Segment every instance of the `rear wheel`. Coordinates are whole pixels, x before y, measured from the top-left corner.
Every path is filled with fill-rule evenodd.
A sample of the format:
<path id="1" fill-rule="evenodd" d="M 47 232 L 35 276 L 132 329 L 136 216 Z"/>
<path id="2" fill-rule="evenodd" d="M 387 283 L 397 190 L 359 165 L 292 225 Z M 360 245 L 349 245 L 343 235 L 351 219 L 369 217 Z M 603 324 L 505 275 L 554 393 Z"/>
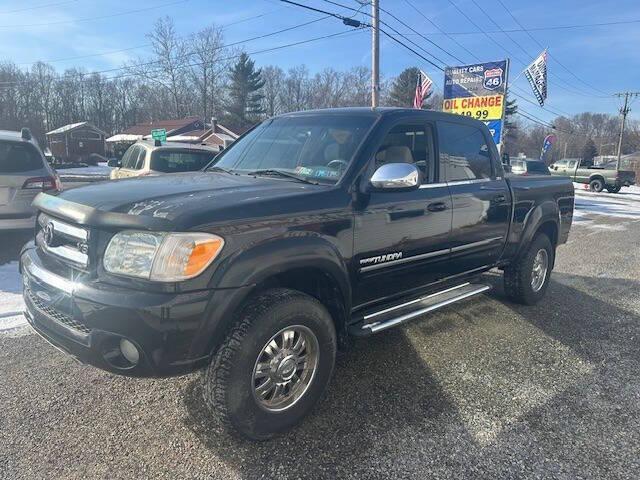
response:
<path id="1" fill-rule="evenodd" d="M 591 180 L 589 184 L 590 188 L 591 191 L 598 192 L 602 192 L 605 186 L 604 182 L 602 179 L 596 178 Z"/>
<path id="2" fill-rule="evenodd" d="M 620 185 L 616 185 L 614 186 L 607 186 L 606 188 L 609 193 L 619 193 L 622 187 Z"/>
<path id="3" fill-rule="evenodd" d="M 304 418 L 320 399 L 328 384 L 334 367 L 336 351 L 336 333 L 331 317 L 323 305 L 315 299 L 303 293 L 286 289 L 273 289 L 257 296 L 244 310 L 240 318 L 218 350 L 205 374 L 204 389 L 205 401 L 215 414 L 220 417 L 224 425 L 253 440 L 264 440 L 290 429 Z"/>
<path id="4" fill-rule="evenodd" d="M 548 237 L 544 234 L 538 234 L 533 240 L 526 253 L 504 270 L 504 282 L 505 292 L 510 299 L 516 302 L 528 305 L 532 305 L 541 300 L 547 289 L 552 267 L 554 260 L 554 249 Z"/>

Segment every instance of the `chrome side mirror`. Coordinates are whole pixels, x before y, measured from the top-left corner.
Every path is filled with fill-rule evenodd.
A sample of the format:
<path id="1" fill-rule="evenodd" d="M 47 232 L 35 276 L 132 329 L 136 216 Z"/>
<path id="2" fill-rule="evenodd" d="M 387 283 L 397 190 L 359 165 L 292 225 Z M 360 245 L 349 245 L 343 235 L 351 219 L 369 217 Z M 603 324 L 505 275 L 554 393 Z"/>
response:
<path id="1" fill-rule="evenodd" d="M 406 163 L 389 163 L 381 166 L 376 170 L 370 180 L 370 184 L 373 189 L 380 190 L 410 190 L 418 188 L 420 184 L 420 173 L 418 169 L 414 164 Z"/>

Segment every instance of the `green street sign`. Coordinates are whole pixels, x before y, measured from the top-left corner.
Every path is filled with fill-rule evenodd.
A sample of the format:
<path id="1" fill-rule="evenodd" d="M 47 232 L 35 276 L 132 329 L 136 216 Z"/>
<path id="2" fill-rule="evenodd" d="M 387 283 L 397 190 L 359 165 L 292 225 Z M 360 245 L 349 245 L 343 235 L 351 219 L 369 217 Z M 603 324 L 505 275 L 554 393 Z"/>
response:
<path id="1" fill-rule="evenodd" d="M 162 142 L 166 142 L 167 136 L 166 129 L 154 129 L 152 130 L 151 131 L 151 135 L 153 140 L 158 140 Z"/>

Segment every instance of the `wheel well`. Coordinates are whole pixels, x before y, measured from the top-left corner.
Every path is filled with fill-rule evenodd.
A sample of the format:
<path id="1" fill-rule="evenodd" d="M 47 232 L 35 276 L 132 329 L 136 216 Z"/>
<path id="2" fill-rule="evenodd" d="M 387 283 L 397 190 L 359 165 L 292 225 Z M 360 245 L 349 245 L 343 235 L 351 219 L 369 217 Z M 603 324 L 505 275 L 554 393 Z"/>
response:
<path id="1" fill-rule="evenodd" d="M 268 289 L 280 287 L 300 291 L 314 297 L 327 308 L 334 322 L 340 345 L 346 345 L 346 339 L 347 311 L 345 299 L 337 281 L 331 275 L 320 269 L 314 268 L 298 268 L 275 274 L 265 279 L 256 286 L 252 293 L 256 294 Z"/>
<path id="2" fill-rule="evenodd" d="M 600 175 L 593 175 L 593 176 L 589 178 L 589 183 L 592 181 L 597 179 L 602 181 L 604 185 L 605 183 L 606 185 L 606 181 L 604 177 Z"/>
<path id="3" fill-rule="evenodd" d="M 544 223 L 539 226 L 536 233 L 544 233 L 550 240 L 554 248 L 557 246 L 558 236 L 558 228 L 555 222 L 549 221 Z"/>

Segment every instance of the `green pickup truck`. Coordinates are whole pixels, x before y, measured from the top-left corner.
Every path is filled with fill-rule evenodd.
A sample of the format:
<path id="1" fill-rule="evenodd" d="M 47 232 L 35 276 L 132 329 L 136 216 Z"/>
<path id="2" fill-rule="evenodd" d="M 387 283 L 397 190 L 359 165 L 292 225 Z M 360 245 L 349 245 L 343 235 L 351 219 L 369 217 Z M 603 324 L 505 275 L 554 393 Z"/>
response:
<path id="1" fill-rule="evenodd" d="M 624 170 L 617 170 L 615 162 L 611 162 L 601 165 L 582 165 L 581 159 L 562 159 L 552 164 L 549 168 L 552 175 L 562 176 L 566 176 L 571 178 L 573 182 L 579 183 L 588 184 L 591 191 L 600 192 L 605 189 L 611 193 L 618 193 L 622 187 L 635 185 L 635 172 Z"/>

